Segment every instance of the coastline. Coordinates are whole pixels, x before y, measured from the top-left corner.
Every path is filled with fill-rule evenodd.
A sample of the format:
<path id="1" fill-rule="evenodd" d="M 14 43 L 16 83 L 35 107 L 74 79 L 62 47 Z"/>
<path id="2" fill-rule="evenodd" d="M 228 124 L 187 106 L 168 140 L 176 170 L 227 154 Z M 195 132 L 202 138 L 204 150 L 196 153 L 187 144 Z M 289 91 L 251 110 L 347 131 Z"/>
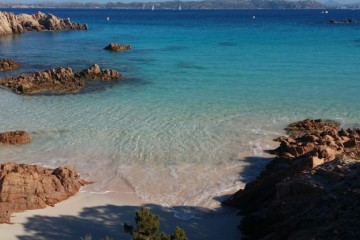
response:
<path id="1" fill-rule="evenodd" d="M 0 230 L 3 238 L 8 240 L 17 239 L 78 239 L 90 233 L 93 239 L 100 239 L 106 235 L 114 239 L 131 239 L 130 235 L 126 234 L 123 230 L 123 225 L 125 222 L 130 223 L 134 222 L 135 213 L 143 203 L 131 192 L 121 193 L 116 193 L 94 194 L 83 191 L 87 188 L 85 186 L 79 193 L 65 201 L 55 205 L 55 207 L 47 207 L 43 209 L 27 211 L 13 214 L 11 220 L 12 224 L 0 224 Z M 241 233 L 236 227 L 239 221 L 238 210 L 227 207 L 210 211 L 198 217 L 188 220 L 183 220 L 174 216 L 174 212 L 188 209 L 192 207 L 167 207 L 154 204 L 145 204 L 151 211 L 160 216 L 160 229 L 167 232 L 171 232 L 178 226 L 184 228 L 189 239 L 237 239 L 241 238 Z"/>
<path id="2" fill-rule="evenodd" d="M 36 137 L 32 145 L 0 149 L 5 161 L 26 161 L 31 164 L 58 166 L 74 165 L 84 177 L 96 183 L 82 188 L 79 193 L 54 207 L 17 213 L 11 219 L 12 224 L 0 225 L 1 238 L 10 239 L 79 239 L 90 233 L 94 239 L 100 239 L 107 235 L 112 239 L 131 239 L 123 230 L 123 223 L 134 223 L 135 212 L 142 206 L 150 208 L 152 212 L 160 216 L 160 229 L 170 234 L 177 225 L 184 229 L 189 239 L 241 239 L 241 233 L 237 228 L 240 218 L 237 209 L 220 206 L 221 201 L 255 178 L 270 159 L 264 150 L 273 145 L 273 134 L 282 139 L 278 127 L 289 120 L 311 112 L 315 115 L 351 118 L 356 119 L 358 111 L 351 98 L 344 98 L 351 106 L 337 107 L 342 96 L 333 99 L 332 92 L 336 87 L 324 90 L 323 86 L 307 82 L 301 72 L 303 93 L 298 93 L 302 101 L 288 96 L 288 91 L 297 88 L 296 84 L 283 92 L 274 91 L 277 101 L 268 101 L 275 96 L 261 93 L 276 89 L 276 84 L 269 88 L 260 87 L 260 92 L 246 81 L 236 85 L 214 81 L 212 87 L 207 89 L 200 84 L 190 85 L 185 84 L 175 85 L 159 81 L 150 82 L 145 87 L 135 81 L 134 85 L 123 85 L 121 89 L 116 87 L 100 89 L 99 93 L 65 97 L 39 96 L 33 97 L 9 97 L 7 92 L 1 97 L 6 121 L 3 126 L 6 130 L 14 126 L 29 129 Z M 186 69 L 187 73 L 193 69 L 194 76 L 208 76 L 199 70 L 206 70 L 199 63 L 183 62 L 174 62 L 175 69 Z M 219 39 L 213 42 L 224 48 L 238 46 L 231 39 L 227 43 Z M 117 61 L 102 53 L 95 55 L 112 66 L 116 65 Z M 318 93 L 324 93 L 325 106 L 318 108 Z M 152 59 L 141 52 L 144 70 Z M 138 64 L 139 60 L 134 60 L 136 54 L 123 57 Z M 346 95 L 351 96 L 356 88 L 346 85 L 350 90 Z M 161 72 L 151 76 L 158 80 L 157 76 L 166 76 Z M 218 91 L 220 84 L 229 87 Z M 345 145 L 353 143 L 344 140 Z M 177 88 L 178 95 L 172 93 Z M 172 46 L 167 49 L 181 48 Z M 148 87 L 148 93 L 142 89 Z M 327 92 L 331 100 L 327 101 Z M 256 191 L 263 195 L 265 191 Z M 288 99 L 282 103 L 284 96 Z M 71 39 L 72 35 L 63 39 Z M 272 70 L 275 66 L 267 66 Z M 175 75 L 169 71 L 169 76 Z M 266 85 L 261 81 L 260 86 Z"/>

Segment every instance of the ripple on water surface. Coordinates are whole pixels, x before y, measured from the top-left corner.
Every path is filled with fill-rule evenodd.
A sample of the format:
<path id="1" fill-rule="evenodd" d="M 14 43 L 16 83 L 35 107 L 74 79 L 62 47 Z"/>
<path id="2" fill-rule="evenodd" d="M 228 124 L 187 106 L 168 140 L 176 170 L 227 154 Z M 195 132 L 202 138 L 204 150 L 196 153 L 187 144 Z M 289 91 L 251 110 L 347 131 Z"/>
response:
<path id="1" fill-rule="evenodd" d="M 90 31 L 31 33 L 0 39 L 0 52 L 2 56 L 16 58 L 23 67 L 12 75 L 68 65 L 77 71 L 96 63 L 105 68 L 114 68 L 123 73 L 130 81 L 105 86 L 93 85 L 81 94 L 53 96 L 21 96 L 0 88 L 0 131 L 23 129 L 33 134 L 33 143 L 22 146 L 0 146 L 0 162 L 15 161 L 40 164 L 54 167 L 71 164 L 76 166 L 84 177 L 97 181 L 85 191 L 101 193 L 108 191 L 133 191 L 145 202 L 153 202 L 165 205 L 218 206 L 221 197 L 240 188 L 263 168 L 270 157 L 262 151 L 275 146 L 271 139 L 285 133 L 281 130 L 290 122 L 306 118 L 322 118 L 339 120 L 345 126 L 360 123 L 360 106 L 358 102 L 360 50 L 357 46 L 358 33 L 356 27 L 333 27 L 316 11 L 183 11 L 175 15 L 172 11 L 151 12 L 112 10 L 81 10 L 75 11 L 52 9 L 54 14 L 90 24 Z M 110 42 L 121 42 L 132 45 L 132 50 L 115 54 L 102 50 Z M 176 213 L 180 218 L 188 218 L 188 213 Z M 334 11 L 339 18 L 348 11 Z M 110 22 L 103 21 L 107 15 L 111 17 Z M 37 48 L 41 43 L 42 51 Z M 256 23 L 252 18 L 256 14 Z"/>

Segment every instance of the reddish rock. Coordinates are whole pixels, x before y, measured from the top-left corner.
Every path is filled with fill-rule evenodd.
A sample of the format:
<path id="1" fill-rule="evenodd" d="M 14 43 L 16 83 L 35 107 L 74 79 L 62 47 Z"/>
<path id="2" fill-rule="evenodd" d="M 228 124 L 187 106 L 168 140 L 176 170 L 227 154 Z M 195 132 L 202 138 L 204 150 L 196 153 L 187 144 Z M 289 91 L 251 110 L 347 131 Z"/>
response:
<path id="1" fill-rule="evenodd" d="M 105 50 L 116 51 L 125 51 L 131 49 L 131 46 L 130 45 L 120 44 L 114 43 L 112 43 L 110 44 L 104 48 Z"/>
<path id="2" fill-rule="evenodd" d="M 309 159 L 310 168 L 314 168 L 324 163 L 325 161 L 325 160 L 315 156 L 310 158 Z"/>
<path id="3" fill-rule="evenodd" d="M 9 71 L 14 70 L 18 68 L 19 68 L 19 64 L 15 61 L 11 59 L 0 59 L 0 71 Z"/>
<path id="4" fill-rule="evenodd" d="M 286 128 L 285 129 L 290 136 L 295 137 L 303 136 L 304 135 L 310 133 L 316 134 L 316 133 L 334 129 L 336 130 L 339 126 L 340 124 L 334 121 L 328 120 L 323 120 L 319 119 L 315 120 L 310 119 L 307 119 L 297 122 L 291 124 Z"/>
<path id="5" fill-rule="evenodd" d="M 342 130 L 338 131 L 334 129 L 328 129 L 328 126 L 325 127 L 326 130 L 322 132 L 317 128 L 313 133 L 308 133 L 303 136 L 296 138 L 295 139 L 291 137 L 280 140 L 280 146 L 276 149 L 271 152 L 279 157 L 289 158 L 290 155 L 296 158 L 313 157 L 318 157 L 326 161 L 335 159 L 338 156 L 351 156 L 360 154 L 360 142 L 359 129 L 354 129 Z M 350 137 L 343 137 L 347 135 Z"/>
<path id="6" fill-rule="evenodd" d="M 16 14 L 9 12 L 4 12 L 0 11 L 0 36 L 14 34 L 18 34 L 31 31 L 49 31 L 72 30 L 87 30 L 88 26 L 85 24 L 80 24 L 71 22 L 70 19 L 62 19 L 55 16 L 51 14 L 47 14 L 40 12 L 31 15 L 27 14 Z"/>
<path id="7" fill-rule="evenodd" d="M 113 80 L 118 79 L 122 77 L 120 73 L 115 70 L 111 70 L 105 69 L 107 70 L 103 70 L 96 64 L 94 64 L 87 69 L 86 69 L 80 72 L 75 76 L 79 76 L 77 77 L 90 80 Z"/>
<path id="8" fill-rule="evenodd" d="M 61 201 L 65 200 L 79 191 L 80 187 L 90 183 L 80 179 L 75 167 L 63 167 L 55 169 L 49 169 L 34 165 L 18 164 L 12 163 L 0 164 L 0 219 L 1 223 L 6 223 L 10 222 L 10 213 L 28 210 L 44 208 L 47 206 L 52 206 Z"/>
<path id="9" fill-rule="evenodd" d="M 11 131 L 13 132 L 8 132 L 0 133 L 0 143 L 5 144 L 23 144 L 31 142 L 32 138 L 31 137 L 27 132 L 23 131 Z"/>
<path id="10" fill-rule="evenodd" d="M 305 135 L 286 138 L 277 138 L 281 145 L 272 152 L 277 155 L 267 166 L 265 170 L 253 181 L 247 184 L 244 189 L 240 190 L 229 198 L 224 204 L 240 208 L 244 216 L 240 226 L 245 236 L 250 239 L 360 239 L 360 204 L 359 200 L 360 178 L 360 161 L 355 159 L 360 159 L 360 129 L 337 130 L 337 124 L 309 119 L 289 125 L 298 135 L 302 130 Z"/>
<path id="11" fill-rule="evenodd" d="M 114 70 L 102 70 L 96 63 L 89 68 L 76 73 L 75 74 L 71 68 L 60 68 L 47 70 L 29 75 L 21 75 L 17 77 L 9 77 L 0 79 L 0 85 L 9 88 L 15 92 L 21 94 L 31 95 L 32 94 L 51 93 L 55 94 L 76 93 L 85 88 L 88 80 L 115 80 L 123 77 L 121 74 Z"/>

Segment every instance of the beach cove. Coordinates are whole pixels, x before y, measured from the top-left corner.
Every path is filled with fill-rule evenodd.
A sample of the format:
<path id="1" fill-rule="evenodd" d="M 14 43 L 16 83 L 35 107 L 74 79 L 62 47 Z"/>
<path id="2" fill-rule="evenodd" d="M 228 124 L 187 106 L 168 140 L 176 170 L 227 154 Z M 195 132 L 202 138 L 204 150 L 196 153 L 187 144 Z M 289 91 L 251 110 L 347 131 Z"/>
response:
<path id="1" fill-rule="evenodd" d="M 165 11 L 83 10 L 79 11 L 51 9 L 54 14 L 89 24 L 89 31 L 28 33 L 0 39 L 0 55 L 17 59 L 22 67 L 11 74 L 25 73 L 68 65 L 78 71 L 96 62 L 105 68 L 116 69 L 132 80 L 104 87 L 97 85 L 77 95 L 59 95 L 23 96 L 1 89 L 1 131 L 23 129 L 33 134 L 33 141 L 30 145 L 1 147 L 0 162 L 16 161 L 52 167 L 75 165 L 83 178 L 96 181 L 76 197 L 81 203 L 83 195 L 111 204 L 118 202 L 126 204 L 153 204 L 167 207 L 182 206 L 180 214 L 173 208 L 170 215 L 184 220 L 184 225 L 205 215 L 200 208 L 216 209 L 225 195 L 235 192 L 258 174 L 271 157 L 262 151 L 276 146 L 272 139 L 284 134 L 283 128 L 292 121 L 310 117 L 335 119 L 345 126 L 352 126 L 360 121 L 357 90 L 359 70 L 357 65 L 360 55 L 358 26 L 330 26 L 327 18 L 316 10 L 280 11 L 197 11 L 171 12 Z M 133 45 L 132 51 L 110 54 L 102 49 L 110 42 L 123 42 Z M 333 11 L 336 18 L 359 12 Z M 115 193 L 114 202 L 109 203 L 106 196 Z M 121 198 L 130 195 L 130 201 Z M 254 22 L 252 15 L 258 16 Z"/>

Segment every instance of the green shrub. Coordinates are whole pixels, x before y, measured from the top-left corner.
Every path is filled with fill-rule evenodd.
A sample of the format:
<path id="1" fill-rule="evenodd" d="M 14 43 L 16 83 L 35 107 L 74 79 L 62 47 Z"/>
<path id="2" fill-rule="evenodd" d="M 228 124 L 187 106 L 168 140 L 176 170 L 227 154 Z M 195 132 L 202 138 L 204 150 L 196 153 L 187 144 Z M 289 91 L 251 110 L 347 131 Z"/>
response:
<path id="1" fill-rule="evenodd" d="M 176 227 L 174 235 L 169 235 L 163 232 L 159 232 L 160 221 L 158 216 L 152 213 L 147 208 L 141 207 L 140 211 L 136 212 L 135 220 L 137 228 L 136 229 L 131 225 L 124 223 L 124 229 L 127 233 L 131 234 L 134 240 L 188 240 L 184 230 L 178 227 Z"/>

